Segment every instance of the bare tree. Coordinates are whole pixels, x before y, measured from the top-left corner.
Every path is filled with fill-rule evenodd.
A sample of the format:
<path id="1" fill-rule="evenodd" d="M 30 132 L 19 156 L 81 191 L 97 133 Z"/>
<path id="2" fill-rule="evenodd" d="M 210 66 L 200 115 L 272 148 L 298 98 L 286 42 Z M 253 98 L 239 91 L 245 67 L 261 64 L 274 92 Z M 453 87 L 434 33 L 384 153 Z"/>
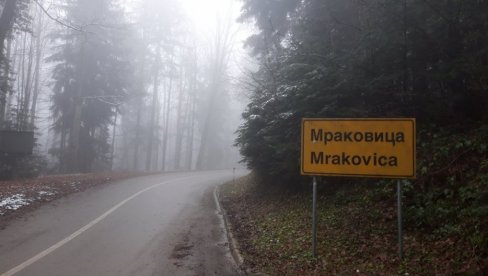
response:
<path id="1" fill-rule="evenodd" d="M 207 162 L 210 153 L 209 142 L 217 131 L 213 131 L 218 125 L 218 118 L 224 115 L 216 113 L 219 105 L 222 105 L 222 97 L 225 89 L 227 70 L 227 68 L 233 44 L 233 37 L 230 19 L 225 22 L 218 20 L 217 28 L 210 52 L 210 69 L 207 104 L 204 108 L 204 118 L 202 124 L 202 128 L 201 141 L 196 166 L 197 169 L 203 169 L 208 168 L 208 164 L 204 164 Z"/>

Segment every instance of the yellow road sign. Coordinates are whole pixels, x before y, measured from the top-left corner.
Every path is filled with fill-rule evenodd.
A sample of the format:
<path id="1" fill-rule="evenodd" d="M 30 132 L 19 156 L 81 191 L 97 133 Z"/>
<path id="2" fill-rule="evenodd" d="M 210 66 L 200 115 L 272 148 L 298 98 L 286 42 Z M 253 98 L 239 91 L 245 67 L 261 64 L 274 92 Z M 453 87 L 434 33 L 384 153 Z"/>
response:
<path id="1" fill-rule="evenodd" d="M 307 175 L 347 176 L 366 177 L 399 178 L 415 178 L 416 147 L 415 126 L 415 119 L 371 119 L 313 119 L 303 118 L 302 126 L 301 173 Z"/>

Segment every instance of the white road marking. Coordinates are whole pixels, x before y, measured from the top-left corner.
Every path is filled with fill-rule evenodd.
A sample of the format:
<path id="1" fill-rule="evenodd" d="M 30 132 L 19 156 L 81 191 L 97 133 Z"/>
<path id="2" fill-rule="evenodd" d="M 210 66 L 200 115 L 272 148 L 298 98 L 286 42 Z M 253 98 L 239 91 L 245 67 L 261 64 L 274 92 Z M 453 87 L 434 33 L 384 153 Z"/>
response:
<path id="1" fill-rule="evenodd" d="M 2 274 L 0 276 L 10 276 L 15 274 L 21 271 L 36 262 L 43 258 L 54 251 L 77 237 L 83 233 L 91 228 L 99 222 L 118 209 L 126 203 L 131 200 L 143 193 L 147 191 L 163 185 L 167 184 L 171 182 L 183 180 L 191 178 L 201 177 L 203 175 L 194 176 L 181 178 L 168 181 L 151 186 L 140 191 L 122 201 L 110 209 L 100 216 L 67 237 L 31 258 L 17 266 Z"/>

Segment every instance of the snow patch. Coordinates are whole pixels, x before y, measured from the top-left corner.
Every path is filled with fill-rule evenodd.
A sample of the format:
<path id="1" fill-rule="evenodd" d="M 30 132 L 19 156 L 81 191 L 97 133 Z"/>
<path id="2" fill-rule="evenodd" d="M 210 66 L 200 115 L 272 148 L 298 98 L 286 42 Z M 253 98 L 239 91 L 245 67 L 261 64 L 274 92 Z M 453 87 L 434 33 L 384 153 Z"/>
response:
<path id="1" fill-rule="evenodd" d="M 24 194 L 16 194 L 14 195 L 6 198 L 0 201 L 0 208 L 2 208 L 6 210 L 16 210 L 23 206 L 29 205 L 31 201 L 32 200 L 26 199 Z M 0 215 L 2 215 L 6 212 L 0 210 Z"/>
<path id="2" fill-rule="evenodd" d="M 51 196 L 55 195 L 55 193 L 50 191 L 39 191 L 38 194 L 40 196 Z"/>
<path id="3" fill-rule="evenodd" d="M 291 117 L 292 115 L 293 117 L 293 113 L 291 112 L 285 112 L 281 113 L 277 116 L 280 118 L 285 120 Z"/>

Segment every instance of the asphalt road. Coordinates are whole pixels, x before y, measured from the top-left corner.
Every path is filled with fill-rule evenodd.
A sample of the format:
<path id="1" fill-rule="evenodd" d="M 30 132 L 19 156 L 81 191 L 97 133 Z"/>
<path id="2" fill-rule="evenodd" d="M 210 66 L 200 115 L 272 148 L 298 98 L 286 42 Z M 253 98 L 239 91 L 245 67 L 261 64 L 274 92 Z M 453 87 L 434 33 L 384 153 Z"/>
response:
<path id="1" fill-rule="evenodd" d="M 232 171 L 210 171 L 208 172 L 174 173 L 141 177 L 117 182 L 101 186 L 57 200 L 13 222 L 0 232 L 0 275 L 51 275 L 237 275 L 236 267 L 230 255 L 221 217 L 217 210 L 213 192 L 216 185 L 232 179 Z M 236 172 L 241 175 L 246 172 Z"/>

